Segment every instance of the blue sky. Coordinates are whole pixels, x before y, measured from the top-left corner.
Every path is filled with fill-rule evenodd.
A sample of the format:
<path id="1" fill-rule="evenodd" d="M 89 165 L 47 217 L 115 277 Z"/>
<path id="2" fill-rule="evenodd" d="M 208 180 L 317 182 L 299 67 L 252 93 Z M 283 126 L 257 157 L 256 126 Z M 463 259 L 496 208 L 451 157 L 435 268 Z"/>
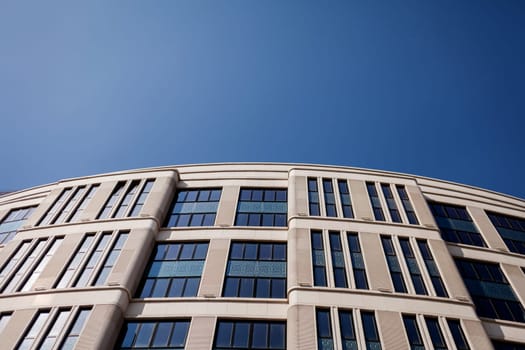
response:
<path id="1" fill-rule="evenodd" d="M 133 168 L 190 163 L 244 161 L 299 162 L 343 165 L 403 172 L 461 182 L 525 198 L 523 182 L 525 141 L 525 2 L 521 0 L 489 1 L 422 1 L 418 0 L 358 1 L 165 1 L 95 1 L 62 3 L 7 1 L 0 6 L 0 116 L 2 121 L 0 190 L 15 190 L 65 178 Z"/>

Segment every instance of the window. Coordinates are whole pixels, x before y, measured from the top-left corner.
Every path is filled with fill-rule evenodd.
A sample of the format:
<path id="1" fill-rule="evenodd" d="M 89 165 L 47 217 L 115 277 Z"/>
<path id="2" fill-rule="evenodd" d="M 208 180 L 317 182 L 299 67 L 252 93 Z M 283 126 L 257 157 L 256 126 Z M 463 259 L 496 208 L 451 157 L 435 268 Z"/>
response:
<path id="1" fill-rule="evenodd" d="M 447 292 L 439 271 L 437 265 L 434 260 L 429 246 L 427 240 L 417 240 L 417 244 L 420 252 L 424 260 L 425 265 L 430 276 L 436 295 L 442 297 L 449 297 Z"/>
<path id="2" fill-rule="evenodd" d="M 10 293 L 22 290 L 24 291 L 29 290 L 32 285 L 48 262 L 51 257 L 63 240 L 63 236 L 48 240 L 47 238 L 31 241 L 25 241 L 15 252 L 12 259 L 3 267 L 0 273 L 0 282 L 2 293 Z"/>
<path id="3" fill-rule="evenodd" d="M 408 339 L 411 350 L 425 350 L 424 344 L 417 324 L 416 315 L 403 315 L 403 321 L 405 329 Z"/>
<path id="4" fill-rule="evenodd" d="M 361 250 L 358 234 L 356 233 L 348 233 L 347 236 L 350 255 L 355 284 L 356 289 L 368 289 L 368 285 L 364 261 Z"/>
<path id="5" fill-rule="evenodd" d="M 204 189 L 182 190 L 177 193 L 171 205 L 170 213 L 168 216 L 164 225 L 168 227 L 206 226 L 213 226 L 221 194 L 221 189 Z"/>
<path id="6" fill-rule="evenodd" d="M 111 232 L 104 232 L 97 234 L 91 233 L 86 235 L 75 254 L 71 257 L 62 275 L 56 284 L 55 288 L 78 287 L 85 287 L 89 285 L 103 285 L 106 281 L 107 277 L 120 253 L 129 233 L 123 230 L 115 235 Z"/>
<path id="7" fill-rule="evenodd" d="M 323 240 L 321 231 L 312 231 L 311 236 L 312 258 L 313 268 L 314 286 L 327 286 L 326 269 Z"/>
<path id="8" fill-rule="evenodd" d="M 394 287 L 396 292 L 407 293 L 407 291 L 399 263 L 397 256 L 391 237 L 387 236 L 381 236 L 381 239 L 388 266 Z"/>
<path id="9" fill-rule="evenodd" d="M 316 312 L 317 339 L 318 346 L 318 350 L 334 350 L 334 344 L 330 316 L 330 309 L 317 309 Z"/>
<path id="10" fill-rule="evenodd" d="M 332 260 L 332 264 L 334 276 L 335 287 L 339 287 L 344 288 L 348 287 L 346 276 L 345 262 L 344 258 L 344 254 L 342 248 L 341 240 L 339 232 L 335 232 L 329 231 L 329 237 L 330 247 Z"/>
<path id="11" fill-rule="evenodd" d="M 478 315 L 484 317 L 507 320 L 525 323 L 525 314 L 522 306 L 519 302 L 499 266 L 499 265 L 491 263 L 471 260 L 461 259 L 455 259 L 459 270 L 474 302 Z"/>
<path id="12" fill-rule="evenodd" d="M 265 189 L 257 188 L 251 189 L 241 188 L 235 223 L 236 226 L 270 226 L 283 227 L 287 226 L 287 189 Z"/>
<path id="13" fill-rule="evenodd" d="M 522 254 L 525 254 L 525 220 L 523 219 L 495 213 L 488 212 L 487 214 L 500 235 L 511 252 Z"/>
<path id="14" fill-rule="evenodd" d="M 442 237 L 448 242 L 459 243 L 483 247 L 486 247 L 486 245 L 467 211 L 465 207 L 462 207 L 453 205 L 430 202 L 429 204 L 432 212 L 440 229 Z"/>
<path id="15" fill-rule="evenodd" d="M 331 179 L 322 179 L 323 187 L 325 204 L 326 214 L 329 217 L 337 217 L 337 213 L 336 206 L 334 191 L 332 181 Z"/>
<path id="16" fill-rule="evenodd" d="M 6 312 L 8 313 L 0 313 L 0 334 L 2 333 L 3 329 L 4 329 L 11 318 L 12 314 L 11 312 Z"/>
<path id="17" fill-rule="evenodd" d="M 470 348 L 461 327 L 460 321 L 455 319 L 447 319 L 447 321 L 449 328 L 454 340 L 457 350 L 469 350 Z"/>
<path id="18" fill-rule="evenodd" d="M 38 312 L 28 330 L 18 344 L 17 349 L 30 349 L 36 346 L 38 349 L 45 350 L 55 348 L 56 344 L 61 344 L 59 349 L 74 349 L 78 338 L 90 313 L 91 310 L 87 308 L 74 309 L 68 308 L 61 308 L 57 310 L 42 310 Z"/>
<path id="19" fill-rule="evenodd" d="M 39 226 L 54 224 L 60 224 L 66 222 L 73 222 L 78 221 L 80 215 L 88 204 L 91 199 L 98 188 L 100 184 L 94 184 L 92 185 L 86 185 L 75 187 L 77 188 L 69 187 L 64 189 L 46 213 L 36 225 Z"/>
<path id="20" fill-rule="evenodd" d="M 354 218 L 353 209 L 350 194 L 348 185 L 346 180 L 338 180 L 338 185 L 340 197 L 341 202 L 343 211 L 343 217 L 346 218 Z"/>
<path id="21" fill-rule="evenodd" d="M 396 185 L 396 188 L 406 214 L 409 222 L 411 224 L 418 225 L 419 223 L 417 216 L 411 203 L 407 192 L 404 185 Z"/>
<path id="22" fill-rule="evenodd" d="M 223 294 L 224 298 L 225 297 L 286 298 L 286 243 L 263 243 L 241 242 L 233 242 L 231 245 Z"/>
<path id="23" fill-rule="evenodd" d="M 358 348 L 353 318 L 352 311 L 350 310 L 339 310 L 339 322 L 341 334 L 341 339 L 343 347 L 343 350 L 354 350 Z"/>
<path id="24" fill-rule="evenodd" d="M 392 192 L 389 184 L 386 184 L 382 183 L 381 186 L 382 191 L 385 198 L 390 215 L 393 222 L 401 223 L 402 222 L 400 214 Z"/>
<path id="25" fill-rule="evenodd" d="M 435 350 L 447 350 L 447 346 L 442 332 L 439 323 L 438 318 L 434 317 L 429 317 L 425 316 L 425 321 L 431 340 L 433 346 Z"/>
<path id="26" fill-rule="evenodd" d="M 495 350 L 525 350 L 525 344 L 523 343 L 518 343 L 506 341 L 496 340 L 492 340 L 492 344 Z"/>
<path id="27" fill-rule="evenodd" d="M 32 213 L 36 207 L 25 207 L 27 208 L 12 209 L 4 219 L 0 223 L 0 244 L 5 244 L 12 240 L 15 235 L 18 228 L 22 226 L 26 220 Z"/>
<path id="28" fill-rule="evenodd" d="M 399 238 L 399 240 L 404 257 L 411 277 L 416 294 L 424 295 L 428 295 L 421 273 L 415 256 L 408 238 Z"/>
<path id="29" fill-rule="evenodd" d="M 184 349 L 190 322 L 189 320 L 178 320 L 176 321 L 165 320 L 161 321 L 142 321 L 144 322 L 129 321 L 124 324 L 121 335 L 121 338 L 117 344 L 119 344 L 115 349 L 152 349 L 156 348 L 167 349 Z"/>
<path id="30" fill-rule="evenodd" d="M 320 216 L 319 195 L 318 189 L 317 180 L 316 178 L 308 178 L 307 183 L 308 181 L 308 187 L 309 209 L 309 214 L 312 216 Z"/>
<path id="31" fill-rule="evenodd" d="M 375 220 L 381 221 L 385 221 L 385 218 L 381 204 L 375 185 L 375 183 L 371 182 L 367 182 L 366 184 L 370 200 L 374 214 Z"/>
<path id="32" fill-rule="evenodd" d="M 193 297 L 197 295 L 201 277 L 208 249 L 208 242 L 185 242 L 183 243 L 161 243 L 157 244 L 153 257 L 150 263 L 141 286 L 138 290 L 138 295 L 140 298 L 153 297 Z"/>
<path id="33" fill-rule="evenodd" d="M 366 345 L 367 349 L 379 350 L 381 349 L 381 345 L 378 331 L 374 313 L 373 311 L 361 311 L 361 317 Z"/>
<path id="34" fill-rule="evenodd" d="M 286 349 L 286 323 L 275 321 L 244 321 L 218 320 L 213 349 L 221 350 L 238 349 Z"/>
<path id="35" fill-rule="evenodd" d="M 118 182 L 97 218 L 98 219 L 129 217 L 138 215 L 154 183 L 155 179 L 149 179 L 143 180 L 122 181 Z"/>

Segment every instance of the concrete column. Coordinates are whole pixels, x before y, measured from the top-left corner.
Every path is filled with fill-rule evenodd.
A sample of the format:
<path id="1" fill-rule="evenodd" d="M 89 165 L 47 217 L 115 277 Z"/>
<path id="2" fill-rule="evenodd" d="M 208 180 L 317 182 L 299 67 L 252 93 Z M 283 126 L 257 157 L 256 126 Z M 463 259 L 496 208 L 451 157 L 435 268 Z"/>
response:
<path id="1" fill-rule="evenodd" d="M 315 312 L 315 307 L 308 305 L 293 305 L 288 309 L 287 318 L 287 349 L 316 350 L 317 348 L 316 337 Z"/>
<path id="2" fill-rule="evenodd" d="M 309 214 L 308 205 L 308 199 L 307 176 L 299 176 L 291 175 L 289 178 L 288 194 L 289 192 L 288 201 L 289 206 L 288 211 L 289 217 L 296 216 L 306 216 Z"/>
<path id="3" fill-rule="evenodd" d="M 501 264 L 501 268 L 509 281 L 513 290 L 516 295 L 521 301 L 522 305 L 525 303 L 525 277 L 524 273 L 519 266 L 506 264 Z"/>
<path id="4" fill-rule="evenodd" d="M 435 260 L 447 290 L 450 297 L 465 301 L 471 300 L 468 292 L 464 284 L 460 274 L 451 255 L 450 254 L 444 241 L 438 240 L 427 240 L 434 259 Z"/>
<path id="5" fill-rule="evenodd" d="M 364 261 L 369 284 L 371 290 L 389 291 L 393 292 L 394 290 L 386 261 L 384 252 L 381 244 L 380 237 L 374 233 L 360 233 L 359 237 L 362 248 Z"/>
<path id="6" fill-rule="evenodd" d="M 437 225 L 428 205 L 423 195 L 420 190 L 417 186 L 413 186 L 407 185 L 406 187 L 407 193 L 413 206 L 419 221 L 421 225 L 428 227 L 437 228 Z"/>
<path id="7" fill-rule="evenodd" d="M 33 212 L 30 216 L 22 226 L 21 228 L 29 228 L 35 226 L 40 219 L 44 216 L 54 203 L 62 192 L 64 188 L 56 188 L 52 190 Z"/>
<path id="8" fill-rule="evenodd" d="M 237 202 L 239 196 L 240 190 L 240 186 L 224 186 L 222 189 L 222 193 L 217 212 L 215 226 L 233 226 L 235 218 Z"/>
<path id="9" fill-rule="evenodd" d="M 287 259 L 288 273 L 288 289 L 297 286 L 313 286 L 312 256 L 310 238 L 310 231 L 307 229 L 290 229 L 288 235 Z"/>
<path id="10" fill-rule="evenodd" d="M 370 221 L 374 219 L 374 217 L 367 190 L 364 182 L 357 180 L 349 180 L 350 193 L 354 211 L 356 219 L 364 220 L 368 220 Z"/>
<path id="11" fill-rule="evenodd" d="M 176 189 L 176 184 L 177 180 L 176 173 L 173 171 L 171 176 L 165 176 L 156 178 L 153 186 L 141 211 L 140 216 L 144 217 L 146 216 L 155 217 L 159 220 L 160 226 L 163 226 L 163 222 L 169 209 L 172 200 L 173 200 Z"/>
<path id="12" fill-rule="evenodd" d="M 113 181 L 109 182 L 105 182 L 101 183 L 99 188 L 95 192 L 93 197 L 90 201 L 85 209 L 80 216 L 79 221 L 90 221 L 95 220 L 97 216 L 108 199 L 117 183 L 117 181 Z"/>
<path id="13" fill-rule="evenodd" d="M 230 239 L 212 239 L 209 244 L 208 252 L 204 268 L 201 279 L 201 284 L 198 296 L 215 297 L 220 297 L 222 289 L 228 257 L 228 253 L 230 244 Z"/>
<path id="14" fill-rule="evenodd" d="M 120 333 L 123 322 L 123 317 L 121 309 L 115 305 L 95 305 L 90 314 L 75 346 L 76 349 L 112 349 Z"/>
<path id="15" fill-rule="evenodd" d="M 53 255 L 39 277 L 34 284 L 32 290 L 45 290 L 53 288 L 53 286 L 57 281 L 69 261 L 74 255 L 77 248 L 79 247 L 80 243 L 85 235 L 83 234 L 69 234 L 65 236 L 63 241 L 57 250 Z"/>
<path id="16" fill-rule="evenodd" d="M 25 309 L 21 310 L 18 310 L 13 313 L 9 321 L 4 329 L 2 333 L 1 342 L 1 347 L 4 349 L 14 349 L 17 344 L 34 317 L 38 310 L 36 309 Z"/>
<path id="17" fill-rule="evenodd" d="M 493 350 L 492 344 L 485 331 L 480 321 L 470 320 L 462 320 L 461 322 L 463 330 L 467 339 L 471 349 L 482 350 Z"/>
<path id="18" fill-rule="evenodd" d="M 410 348 L 404 331 L 404 326 L 400 314 L 396 312 L 384 311 L 376 311 L 376 322 L 378 326 L 381 340 L 384 349 L 393 350 L 405 350 Z"/>
<path id="19" fill-rule="evenodd" d="M 188 333 L 187 338 L 185 349 L 203 350 L 208 350 L 212 348 L 212 345 L 215 331 L 216 323 L 216 317 L 193 317 L 191 323 Z"/>
<path id="20" fill-rule="evenodd" d="M 476 207 L 468 206 L 467 209 L 471 216 L 475 224 L 478 228 L 489 248 L 496 249 L 508 252 L 509 250 L 501 237 L 483 209 Z"/>
<path id="21" fill-rule="evenodd" d="M 107 280 L 107 285 L 118 285 L 126 287 L 132 296 L 136 288 L 142 277 L 142 272 L 149 261 L 155 242 L 155 233 L 153 229 L 136 229 L 130 231 L 129 235 L 117 260 Z"/>

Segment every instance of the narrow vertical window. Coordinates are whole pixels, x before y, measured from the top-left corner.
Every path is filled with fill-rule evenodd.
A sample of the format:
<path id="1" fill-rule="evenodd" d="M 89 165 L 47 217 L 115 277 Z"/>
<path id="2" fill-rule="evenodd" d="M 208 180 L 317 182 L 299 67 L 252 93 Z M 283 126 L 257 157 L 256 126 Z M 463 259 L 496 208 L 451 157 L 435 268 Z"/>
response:
<path id="1" fill-rule="evenodd" d="M 403 321 L 405 329 L 408 339 L 411 350 L 425 350 L 424 344 L 417 324 L 416 315 L 403 315 Z"/>
<path id="2" fill-rule="evenodd" d="M 387 236 L 381 236 L 381 239 L 388 266 L 394 287 L 396 292 L 407 293 L 406 285 L 405 284 L 395 249 L 393 245 L 391 237 Z"/>
<path id="3" fill-rule="evenodd" d="M 36 207 L 29 207 L 16 209 L 11 210 L 8 214 L 0 223 L 0 244 L 5 244 L 13 239 L 19 227 L 21 227 L 29 216 L 31 215 L 35 208 Z"/>
<path id="4" fill-rule="evenodd" d="M 330 231 L 329 234 L 330 249 L 331 253 L 333 271 L 334 275 L 335 287 L 345 288 L 348 287 L 346 275 L 344 256 L 339 232 Z"/>
<path id="5" fill-rule="evenodd" d="M 55 288 L 64 288 L 68 286 L 74 274 L 77 270 L 86 255 L 88 251 L 91 247 L 95 239 L 95 235 L 91 234 L 85 237 L 82 242 L 80 247 L 72 257 L 66 268 L 64 273 L 57 284 Z"/>
<path id="6" fill-rule="evenodd" d="M 448 294 L 436 263 L 434 260 L 427 241 L 425 240 L 417 240 L 417 244 L 425 263 L 425 265 L 429 274 L 435 291 L 437 296 L 444 297 L 448 297 Z"/>
<path id="7" fill-rule="evenodd" d="M 338 185 L 341 202 L 343 211 L 343 217 L 346 218 L 354 218 L 354 216 L 352 204 L 349 190 L 347 181 L 345 180 L 338 180 Z"/>
<path id="8" fill-rule="evenodd" d="M 80 186 L 75 189 L 75 190 L 73 194 L 69 200 L 68 200 L 66 205 L 62 208 L 59 215 L 49 222 L 52 224 L 59 224 L 64 222 L 79 201 L 82 197 L 86 189 L 86 186 Z"/>
<path id="9" fill-rule="evenodd" d="M 4 329 L 11 318 L 12 314 L 11 312 L 7 313 L 0 313 L 0 335 Z"/>
<path id="10" fill-rule="evenodd" d="M 327 286 L 326 271 L 326 265 L 325 260 L 323 240 L 321 231 L 312 231 L 311 234 L 312 256 L 313 269 L 314 281 L 314 286 Z"/>
<path id="11" fill-rule="evenodd" d="M 425 286 L 424 281 L 415 256 L 408 238 L 399 238 L 400 245 L 405 259 L 416 294 L 427 295 L 427 290 Z"/>
<path id="12" fill-rule="evenodd" d="M 52 321 L 52 325 L 44 336 L 39 346 L 39 350 L 43 350 L 52 349 L 56 342 L 61 332 L 65 326 L 69 317 L 70 317 L 71 311 L 70 309 L 66 309 L 60 310 L 56 314 L 54 320 Z"/>
<path id="13" fill-rule="evenodd" d="M 137 216 L 140 212 L 153 186 L 155 180 L 151 179 L 150 179 L 145 182 L 145 183 L 129 214 L 127 215 L 131 217 Z"/>
<path id="14" fill-rule="evenodd" d="M 275 243 L 233 242 L 231 246 L 229 258 L 227 266 L 223 296 L 228 297 L 282 298 L 286 297 L 286 243 Z"/>
<path id="15" fill-rule="evenodd" d="M 385 218 L 381 204 L 375 185 L 373 182 L 367 182 L 366 184 L 370 200 L 374 214 L 375 220 L 381 221 L 385 221 Z"/>
<path id="16" fill-rule="evenodd" d="M 357 341 L 355 331 L 353 319 L 352 315 L 352 311 L 348 310 L 339 310 L 339 321 L 341 333 L 341 341 L 343 346 L 343 350 L 353 350 L 358 349 Z"/>
<path id="17" fill-rule="evenodd" d="M 329 217 L 337 217 L 337 212 L 336 207 L 335 196 L 333 188 L 332 180 L 330 179 L 322 179 L 324 195 L 325 203 L 326 215 Z"/>
<path id="18" fill-rule="evenodd" d="M 360 245 L 359 238 L 357 233 L 348 233 L 347 235 L 350 254 L 355 285 L 357 289 L 368 289 L 368 285 L 364 261 Z"/>
<path id="19" fill-rule="evenodd" d="M 62 242 L 64 238 L 60 237 L 54 240 L 52 244 L 47 250 L 44 256 L 41 257 L 39 262 L 32 272 L 30 276 L 22 286 L 22 287 L 17 290 L 22 291 L 29 291 L 42 272 L 47 265 L 52 256 L 56 253 L 56 251 Z"/>
<path id="20" fill-rule="evenodd" d="M 138 297 L 142 298 L 151 297 L 192 297 L 197 296 L 197 294 L 208 249 L 208 243 L 204 242 L 186 242 L 182 243 L 158 243 L 148 268 L 145 273 L 142 284 L 138 290 Z"/>
<path id="21" fill-rule="evenodd" d="M 120 254 L 129 234 L 126 232 L 122 232 L 118 234 L 116 241 L 111 249 L 109 253 L 106 257 L 103 264 L 93 285 L 103 285 L 106 281 L 110 273 Z"/>
<path id="22" fill-rule="evenodd" d="M 94 251 L 92 251 L 86 264 L 83 266 L 81 274 L 73 285 L 75 287 L 83 287 L 87 286 L 90 279 L 97 265 L 101 259 L 104 251 L 108 245 L 111 239 L 111 232 L 104 232 L 101 236 L 96 246 Z"/>
<path id="23" fill-rule="evenodd" d="M 435 350 L 447 350 L 447 346 L 442 332 L 439 325 L 438 319 L 435 317 L 426 317 L 425 315 L 425 320 L 427 327 L 433 346 Z"/>
<path id="24" fill-rule="evenodd" d="M 169 227 L 204 226 L 213 226 L 214 224 L 221 194 L 221 189 L 194 189 L 192 190 L 180 190 L 176 195 L 171 205 L 170 211 L 166 219 L 164 226 Z"/>
<path id="25" fill-rule="evenodd" d="M 469 350 L 470 348 L 464 334 L 459 320 L 455 319 L 447 319 L 447 321 L 449 328 L 454 340 L 455 345 L 458 350 Z"/>
<path id="26" fill-rule="evenodd" d="M 378 331 L 377 326 L 375 319 L 374 312 L 372 311 L 361 311 L 361 318 L 363 326 L 365 341 L 367 349 L 381 350 L 381 345 Z"/>
<path id="27" fill-rule="evenodd" d="M 34 344 L 36 339 L 46 323 L 48 318 L 50 314 L 50 311 L 39 311 L 32 323 L 29 329 L 19 343 L 17 349 L 22 350 L 30 349 Z"/>
<path id="28" fill-rule="evenodd" d="M 65 222 L 77 222 L 81 216 L 81 215 L 93 197 L 95 192 L 99 188 L 99 184 L 96 184 L 91 186 L 89 190 L 85 196 L 81 201 L 77 208 L 73 210 L 71 215 L 67 220 L 66 218 Z"/>
<path id="29" fill-rule="evenodd" d="M 54 203 L 44 216 L 37 224 L 36 226 L 48 225 L 52 219 L 56 214 L 62 206 L 72 191 L 74 189 L 70 188 L 65 188 Z"/>
<path id="30" fill-rule="evenodd" d="M 320 216 L 319 194 L 317 182 L 317 178 L 308 178 L 308 187 L 309 209 L 309 214 L 312 216 Z"/>
<path id="31" fill-rule="evenodd" d="M 31 241 L 24 241 L 17 249 L 14 254 L 10 257 L 7 263 L 0 271 L 0 283 L 4 281 L 4 280 L 11 272 L 14 268 L 21 260 L 25 255 L 31 245 Z"/>
<path id="32" fill-rule="evenodd" d="M 99 214 L 97 218 L 98 219 L 104 219 L 108 218 L 119 198 L 124 189 L 126 182 L 122 181 L 118 182 L 107 201 L 102 210 Z"/>
<path id="33" fill-rule="evenodd" d="M 70 349 L 74 349 L 77 341 L 84 327 L 85 323 L 89 316 L 91 311 L 90 309 L 81 309 L 77 314 L 75 320 L 74 320 L 70 330 L 66 334 L 65 338 L 62 345 L 61 344 L 60 350 Z"/>
<path id="34" fill-rule="evenodd" d="M 402 222 L 400 214 L 392 192 L 389 184 L 386 184 L 382 183 L 381 186 L 382 191 L 384 196 L 385 197 L 388 209 L 393 222 L 401 223 Z"/>
<path id="35" fill-rule="evenodd" d="M 317 339 L 318 345 L 318 350 L 334 350 L 334 342 L 332 334 L 332 330 L 330 316 L 330 309 L 317 309 L 316 312 Z"/>
<path id="36" fill-rule="evenodd" d="M 124 217 L 128 209 L 131 204 L 131 202 L 138 190 L 140 182 L 139 180 L 133 180 L 127 189 L 124 196 L 122 200 L 118 205 L 116 210 L 111 217 L 115 218 L 119 218 Z"/>
<path id="37" fill-rule="evenodd" d="M 401 185 L 396 185 L 396 188 L 400 198 L 407 217 L 410 224 L 418 225 L 419 223 L 417 216 L 411 203 L 406 190 L 405 186 Z"/>
<path id="38" fill-rule="evenodd" d="M 44 249 L 47 243 L 45 239 L 41 240 L 38 240 L 36 244 L 32 246 L 32 247 L 29 253 L 25 258 L 22 264 L 18 266 L 14 274 L 8 284 L 3 288 L 2 293 L 9 293 L 13 292 L 20 281 L 25 275 L 27 272 L 33 265 L 35 261 L 40 255 L 40 254 Z"/>

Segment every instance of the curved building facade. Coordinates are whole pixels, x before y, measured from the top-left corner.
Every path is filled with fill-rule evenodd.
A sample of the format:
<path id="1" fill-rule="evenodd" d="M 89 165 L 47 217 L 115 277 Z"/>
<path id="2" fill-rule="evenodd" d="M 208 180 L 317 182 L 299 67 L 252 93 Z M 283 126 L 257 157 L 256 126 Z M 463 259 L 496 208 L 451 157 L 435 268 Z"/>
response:
<path id="1" fill-rule="evenodd" d="M 175 166 L 134 170 L 65 180 L 0 196 L 0 349 L 265 349 L 525 349 L 525 200 L 465 185 L 404 174 L 344 167 L 295 164 L 248 163 Z"/>

